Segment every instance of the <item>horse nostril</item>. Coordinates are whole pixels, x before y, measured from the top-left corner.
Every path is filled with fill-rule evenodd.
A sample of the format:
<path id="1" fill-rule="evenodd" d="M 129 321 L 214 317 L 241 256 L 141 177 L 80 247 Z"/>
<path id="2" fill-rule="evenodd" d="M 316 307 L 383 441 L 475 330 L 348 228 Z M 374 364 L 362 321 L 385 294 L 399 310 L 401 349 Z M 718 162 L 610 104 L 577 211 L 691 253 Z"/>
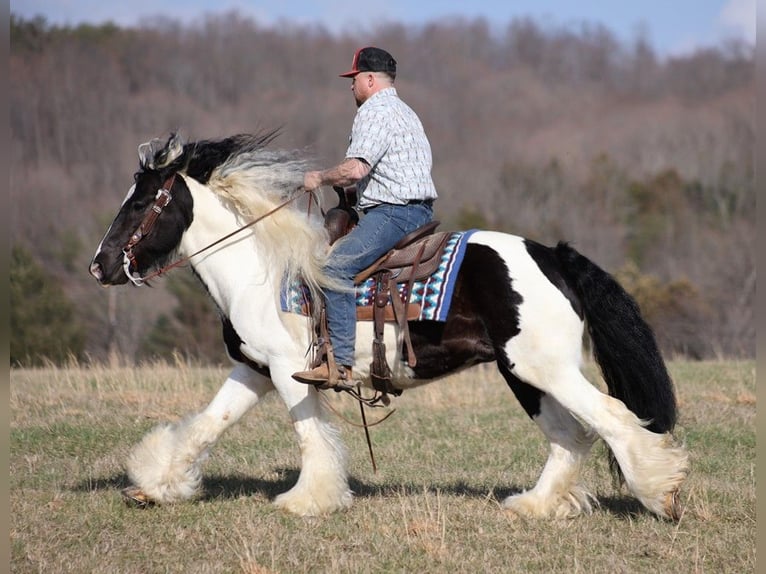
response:
<path id="1" fill-rule="evenodd" d="M 98 280 L 102 280 L 103 274 L 102 269 L 99 263 L 93 262 L 90 266 L 89 270 L 91 275 Z"/>

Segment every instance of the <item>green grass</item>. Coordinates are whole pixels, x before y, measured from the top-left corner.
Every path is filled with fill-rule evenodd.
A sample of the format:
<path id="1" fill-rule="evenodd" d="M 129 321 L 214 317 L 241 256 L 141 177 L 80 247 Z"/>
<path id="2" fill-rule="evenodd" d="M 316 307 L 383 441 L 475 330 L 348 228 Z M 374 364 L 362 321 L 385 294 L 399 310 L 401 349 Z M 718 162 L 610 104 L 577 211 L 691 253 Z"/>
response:
<path id="1" fill-rule="evenodd" d="M 755 572 L 755 362 L 671 362 L 669 366 L 677 387 L 681 414 L 676 433 L 689 449 L 692 469 L 681 496 L 685 511 L 678 524 L 657 520 L 612 484 L 602 446 L 597 443 L 584 477 L 602 505 L 592 514 L 569 520 L 530 521 L 503 512 L 498 503 L 510 493 L 533 486 L 545 461 L 548 446 L 494 370 L 483 368 L 404 394 L 392 402 L 397 412 L 370 431 L 379 472 L 373 473 L 363 431 L 338 421 L 349 447 L 351 484 L 358 497 L 350 510 L 321 518 L 298 518 L 272 507 L 270 499 L 293 485 L 298 476 L 298 449 L 286 410 L 273 394 L 222 437 L 205 465 L 204 494 L 197 502 L 139 510 L 124 505 L 118 491 L 128 483 L 122 466 L 129 449 L 156 423 L 175 420 L 204 407 L 226 376 L 225 370 L 158 365 L 141 368 L 78 368 L 11 371 L 10 495 L 11 572 L 197 573 L 398 572 L 604 572 Z M 345 417 L 358 420 L 358 406 L 347 397 L 326 394 Z M 367 410 L 370 420 L 381 413 Z"/>

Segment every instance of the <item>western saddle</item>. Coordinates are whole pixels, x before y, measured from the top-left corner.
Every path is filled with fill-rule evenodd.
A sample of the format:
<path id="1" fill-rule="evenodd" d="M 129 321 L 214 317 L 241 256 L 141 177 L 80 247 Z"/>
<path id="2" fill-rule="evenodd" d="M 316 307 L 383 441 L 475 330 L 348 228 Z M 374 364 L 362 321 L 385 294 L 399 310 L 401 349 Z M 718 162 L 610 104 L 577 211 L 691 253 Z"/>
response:
<path id="1" fill-rule="evenodd" d="M 370 307 L 357 307 L 357 320 L 373 321 L 372 361 L 370 371 L 373 387 L 382 394 L 385 403 L 387 394 L 400 395 L 402 391 L 391 384 L 392 372 L 386 359 L 386 351 L 383 334 L 385 322 L 396 322 L 399 327 L 399 347 L 406 347 L 408 364 L 411 368 L 416 366 L 417 362 L 409 334 L 408 321 L 417 318 L 420 313 L 419 305 L 411 304 L 410 299 L 414 283 L 427 278 L 437 270 L 450 233 L 446 232 L 434 233 L 440 221 L 432 221 L 402 238 L 392 249 L 354 277 L 354 284 L 358 285 L 372 277 L 374 286 L 373 303 Z M 354 188 L 333 187 L 339 197 L 338 206 L 331 209 L 325 214 L 325 225 L 330 236 L 330 245 L 349 232 L 358 223 L 358 215 L 353 208 L 356 198 Z M 337 371 L 327 328 L 324 300 L 321 302 L 320 322 L 317 327 L 320 349 L 312 366 L 316 366 L 326 358 L 332 378 Z M 344 382 L 331 380 L 329 385 L 338 390 L 349 390 Z M 399 284 L 405 284 L 400 297 Z"/>

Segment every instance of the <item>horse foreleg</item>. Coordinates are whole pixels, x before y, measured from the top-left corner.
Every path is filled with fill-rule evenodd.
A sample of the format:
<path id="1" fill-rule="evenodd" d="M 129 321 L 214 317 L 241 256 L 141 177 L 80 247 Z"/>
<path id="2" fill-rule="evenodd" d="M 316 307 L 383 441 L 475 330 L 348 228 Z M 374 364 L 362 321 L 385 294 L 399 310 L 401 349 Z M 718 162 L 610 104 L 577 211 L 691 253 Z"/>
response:
<path id="1" fill-rule="evenodd" d="M 552 397 L 545 395 L 540 400 L 540 413 L 533 418 L 550 442 L 550 451 L 548 459 L 536 485 L 531 490 L 510 496 L 503 501 L 503 506 L 508 510 L 527 517 L 542 517 L 571 518 L 583 513 L 590 513 L 595 498 L 581 483 L 579 479 L 582 466 L 596 437 L 582 425 Z"/>
<path id="2" fill-rule="evenodd" d="M 128 490 L 127 495 L 140 502 L 173 503 L 191 498 L 199 493 L 201 482 L 201 466 L 209 449 L 227 428 L 236 422 L 266 394 L 274 388 L 270 380 L 243 365 L 239 365 L 234 369 L 206 409 L 181 421 L 156 427 L 150 431 L 130 453 L 127 464 L 128 475 L 135 487 Z"/>
<path id="3" fill-rule="evenodd" d="M 288 407 L 299 442 L 301 457 L 301 469 L 297 483 L 288 491 L 277 496 L 274 503 L 279 507 L 301 516 L 314 516 L 329 513 L 349 507 L 353 499 L 353 495 L 349 487 L 346 464 L 346 451 L 338 429 L 327 420 L 326 413 L 320 402 L 320 392 L 311 387 L 293 381 L 288 374 L 296 369 L 290 368 L 283 372 L 282 383 L 275 383 L 280 394 Z M 280 380 L 278 369 L 272 368 L 272 374 L 275 381 Z"/>

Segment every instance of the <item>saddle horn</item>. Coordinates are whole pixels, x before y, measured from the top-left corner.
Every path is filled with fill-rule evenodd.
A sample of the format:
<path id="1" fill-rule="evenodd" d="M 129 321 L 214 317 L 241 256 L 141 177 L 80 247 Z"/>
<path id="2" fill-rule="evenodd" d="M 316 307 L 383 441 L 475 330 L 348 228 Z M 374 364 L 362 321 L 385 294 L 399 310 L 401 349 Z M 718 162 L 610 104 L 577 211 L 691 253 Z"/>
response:
<path id="1" fill-rule="evenodd" d="M 359 221 L 359 215 L 353 207 L 356 203 L 356 187 L 344 188 L 340 186 L 332 186 L 338 197 L 338 205 L 328 211 L 325 215 L 324 223 L 329 235 L 329 241 L 331 245 L 338 239 L 348 233 Z"/>

